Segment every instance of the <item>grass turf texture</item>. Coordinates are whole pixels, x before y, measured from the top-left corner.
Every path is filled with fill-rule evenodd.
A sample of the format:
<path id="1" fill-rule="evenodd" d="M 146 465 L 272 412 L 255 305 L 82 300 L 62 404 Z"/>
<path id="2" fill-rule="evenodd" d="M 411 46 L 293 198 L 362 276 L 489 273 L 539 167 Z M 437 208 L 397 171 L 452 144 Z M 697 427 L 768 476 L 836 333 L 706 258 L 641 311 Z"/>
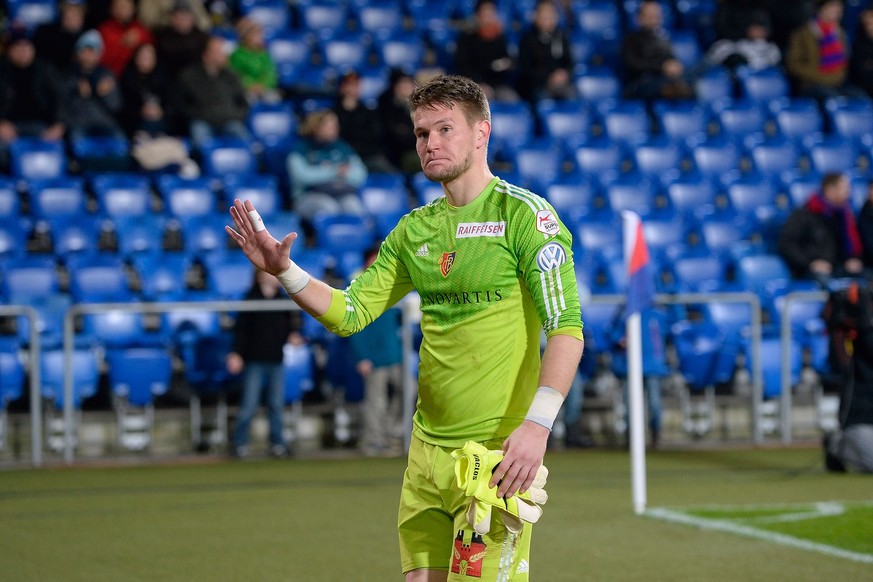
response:
<path id="1" fill-rule="evenodd" d="M 126 467 L 0 471 L 0 570 L 3 580 L 128 581 L 223 580 L 362 581 L 399 580 L 395 517 L 404 461 L 354 459 L 199 463 Z M 873 565 L 739 535 L 637 516 L 632 513 L 628 454 L 615 451 L 548 452 L 550 500 L 534 533 L 531 570 L 533 581 L 652 580 L 871 580 Z M 755 449 L 681 452 L 661 451 L 648 456 L 649 507 L 696 508 L 698 518 L 738 519 L 744 524 L 798 536 L 815 535 L 816 542 L 834 544 L 854 552 L 870 552 L 873 476 L 835 475 L 822 471 L 820 449 Z M 797 521 L 767 519 L 822 501 L 837 501 L 861 511 Z"/>

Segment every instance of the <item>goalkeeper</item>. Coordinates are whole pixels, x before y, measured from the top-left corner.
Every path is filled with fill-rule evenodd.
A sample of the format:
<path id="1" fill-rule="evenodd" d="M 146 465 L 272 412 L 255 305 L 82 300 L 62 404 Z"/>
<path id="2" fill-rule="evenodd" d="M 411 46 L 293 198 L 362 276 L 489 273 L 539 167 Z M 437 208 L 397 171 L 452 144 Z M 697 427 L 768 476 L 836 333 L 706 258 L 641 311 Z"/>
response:
<path id="1" fill-rule="evenodd" d="M 254 265 L 277 276 L 294 301 L 334 333 L 347 336 L 360 330 L 410 292 L 418 291 L 422 313 L 418 397 L 398 517 L 401 563 L 407 582 L 454 580 L 528 580 L 531 525 L 540 510 L 533 497 L 551 426 L 573 379 L 582 351 L 582 323 L 571 251 L 571 235 L 543 198 L 492 175 L 486 158 L 491 128 L 489 105 L 479 85 L 461 76 L 440 76 L 416 88 L 409 100 L 417 150 L 425 177 L 442 184 L 444 196 L 405 215 L 383 241 L 377 259 L 344 290 L 333 289 L 300 269 L 289 257 L 296 232 L 274 240 L 250 202 L 236 200 L 230 211 L 236 228 L 227 229 Z M 460 464 L 468 441 L 488 450 L 488 484 L 477 480 L 472 490 Z M 547 344 L 541 356 L 540 337 L 544 332 Z"/>

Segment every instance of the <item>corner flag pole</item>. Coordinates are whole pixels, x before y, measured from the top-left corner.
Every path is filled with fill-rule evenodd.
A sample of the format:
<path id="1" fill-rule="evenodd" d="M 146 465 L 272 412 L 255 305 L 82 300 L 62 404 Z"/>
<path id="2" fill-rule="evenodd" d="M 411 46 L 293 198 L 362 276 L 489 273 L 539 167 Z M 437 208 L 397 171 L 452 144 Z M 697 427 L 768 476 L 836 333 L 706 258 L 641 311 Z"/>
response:
<path id="1" fill-rule="evenodd" d="M 649 269 L 649 254 L 643 235 L 642 224 L 638 215 L 629 211 L 622 211 L 624 255 L 628 271 L 629 286 L 626 308 L 626 328 L 628 365 L 629 421 L 628 425 L 630 444 L 632 480 L 632 500 L 635 513 L 640 515 L 646 510 L 647 500 L 646 470 L 645 461 L 645 433 L 643 388 L 641 311 L 654 303 L 654 282 Z"/>

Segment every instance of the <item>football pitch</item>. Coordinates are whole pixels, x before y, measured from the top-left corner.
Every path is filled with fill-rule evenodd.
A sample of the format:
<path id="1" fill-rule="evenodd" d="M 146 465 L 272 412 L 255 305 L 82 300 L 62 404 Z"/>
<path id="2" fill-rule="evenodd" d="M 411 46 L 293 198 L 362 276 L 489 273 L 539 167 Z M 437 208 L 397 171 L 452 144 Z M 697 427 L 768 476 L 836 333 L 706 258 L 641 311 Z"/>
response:
<path id="1" fill-rule="evenodd" d="M 307 459 L 237 462 L 206 458 L 187 461 L 117 466 L 1 470 L 0 475 L 0 579 L 14 581 L 340 581 L 400 580 L 395 522 L 399 485 L 405 463 L 400 459 Z M 628 580 L 778 581 L 873 580 L 873 475 L 824 473 L 819 449 L 798 447 L 673 451 L 658 451 L 647 456 L 649 513 L 639 517 L 632 512 L 628 453 L 614 450 L 559 451 L 547 453 L 550 499 L 532 540 L 531 579 L 535 581 Z"/>

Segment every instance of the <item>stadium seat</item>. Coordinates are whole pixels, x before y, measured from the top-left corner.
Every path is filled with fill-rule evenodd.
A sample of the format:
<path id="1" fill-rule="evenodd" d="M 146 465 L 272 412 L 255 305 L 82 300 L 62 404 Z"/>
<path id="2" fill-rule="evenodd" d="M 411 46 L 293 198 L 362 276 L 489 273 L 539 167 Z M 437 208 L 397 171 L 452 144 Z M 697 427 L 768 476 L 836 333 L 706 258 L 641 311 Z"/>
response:
<path id="1" fill-rule="evenodd" d="M 681 140 L 684 144 L 691 145 L 703 141 L 708 133 L 709 117 L 703 106 L 695 104 L 659 101 L 654 103 L 653 108 L 661 133 L 674 140 Z"/>
<path id="2" fill-rule="evenodd" d="M 208 178 L 185 179 L 174 175 L 163 175 L 158 178 L 157 187 L 171 215 L 182 218 L 212 214 L 216 206 L 216 197 L 210 186 Z"/>
<path id="3" fill-rule="evenodd" d="M 597 108 L 602 120 L 605 135 L 611 139 L 623 144 L 635 144 L 643 142 L 650 135 L 650 121 L 643 102 L 634 100 L 626 100 L 622 101 L 606 101 L 598 104 Z"/>
<path id="4" fill-rule="evenodd" d="M 168 393 L 173 373 L 172 358 L 164 348 L 131 348 L 113 350 L 106 354 L 107 372 L 110 390 L 114 397 L 114 407 L 116 411 L 119 444 L 126 450 L 142 450 L 148 448 L 151 443 L 154 424 L 154 399 Z"/>
<path id="5" fill-rule="evenodd" d="M 770 111 L 773 116 L 778 133 L 791 140 L 798 141 L 821 135 L 824 128 L 824 121 L 817 103 L 814 99 L 794 97 L 773 100 L 769 104 Z"/>
<path id="6" fill-rule="evenodd" d="M 86 213 L 86 199 L 83 180 L 74 176 L 48 180 L 33 180 L 29 181 L 28 196 L 31 213 L 35 216 L 42 218 L 51 219 L 63 217 L 82 216 Z"/>
<path id="7" fill-rule="evenodd" d="M 577 143 L 590 134 L 592 122 L 591 116 L 585 103 L 581 101 L 561 101 L 544 99 L 537 102 L 536 107 L 536 112 L 544 131 L 546 137 L 570 143 Z"/>
<path id="8" fill-rule="evenodd" d="M 230 174 L 249 174 L 257 171 L 257 160 L 251 149 L 250 145 L 245 140 L 227 137 L 216 137 L 200 145 L 198 153 L 200 157 L 203 171 L 207 176 L 224 176 Z"/>
<path id="9" fill-rule="evenodd" d="M 696 78 L 694 83 L 696 96 L 698 100 L 704 103 L 709 103 L 732 98 L 734 91 L 733 82 L 729 73 L 724 67 L 714 67 L 704 72 Z"/>
<path id="10" fill-rule="evenodd" d="M 91 178 L 90 183 L 101 211 L 110 217 L 143 216 L 151 211 L 151 200 L 150 183 L 147 177 L 136 174 L 125 174 L 103 173 Z"/>
<path id="11" fill-rule="evenodd" d="M 40 139 L 23 137 L 17 139 L 10 144 L 10 163 L 12 175 L 17 178 L 32 180 L 42 180 L 59 178 L 65 175 L 67 171 L 67 162 L 63 142 L 59 141 L 45 141 Z"/>
<path id="12" fill-rule="evenodd" d="M 281 210 L 282 204 L 276 178 L 268 175 L 246 174 L 242 175 L 232 174 L 224 177 L 223 184 L 223 189 L 225 193 L 225 202 L 228 206 L 232 205 L 234 200 L 238 199 L 244 201 L 249 199 L 262 216 L 271 215 Z"/>
<path id="13" fill-rule="evenodd" d="M 870 145 L 870 141 L 873 140 L 873 103 L 868 99 L 838 97 L 825 100 L 825 110 L 834 134 L 850 140 L 859 145 L 866 142 L 866 145 Z"/>
<path id="14" fill-rule="evenodd" d="M 760 70 L 752 70 L 743 66 L 737 71 L 739 84 L 742 95 L 749 99 L 763 103 L 789 96 L 789 86 L 787 78 L 780 68 L 771 68 Z"/>
<path id="15" fill-rule="evenodd" d="M 620 80 L 616 73 L 610 68 L 605 66 L 582 66 L 576 68 L 574 82 L 580 97 L 586 102 L 593 103 L 606 99 L 620 99 L 622 89 Z"/>

